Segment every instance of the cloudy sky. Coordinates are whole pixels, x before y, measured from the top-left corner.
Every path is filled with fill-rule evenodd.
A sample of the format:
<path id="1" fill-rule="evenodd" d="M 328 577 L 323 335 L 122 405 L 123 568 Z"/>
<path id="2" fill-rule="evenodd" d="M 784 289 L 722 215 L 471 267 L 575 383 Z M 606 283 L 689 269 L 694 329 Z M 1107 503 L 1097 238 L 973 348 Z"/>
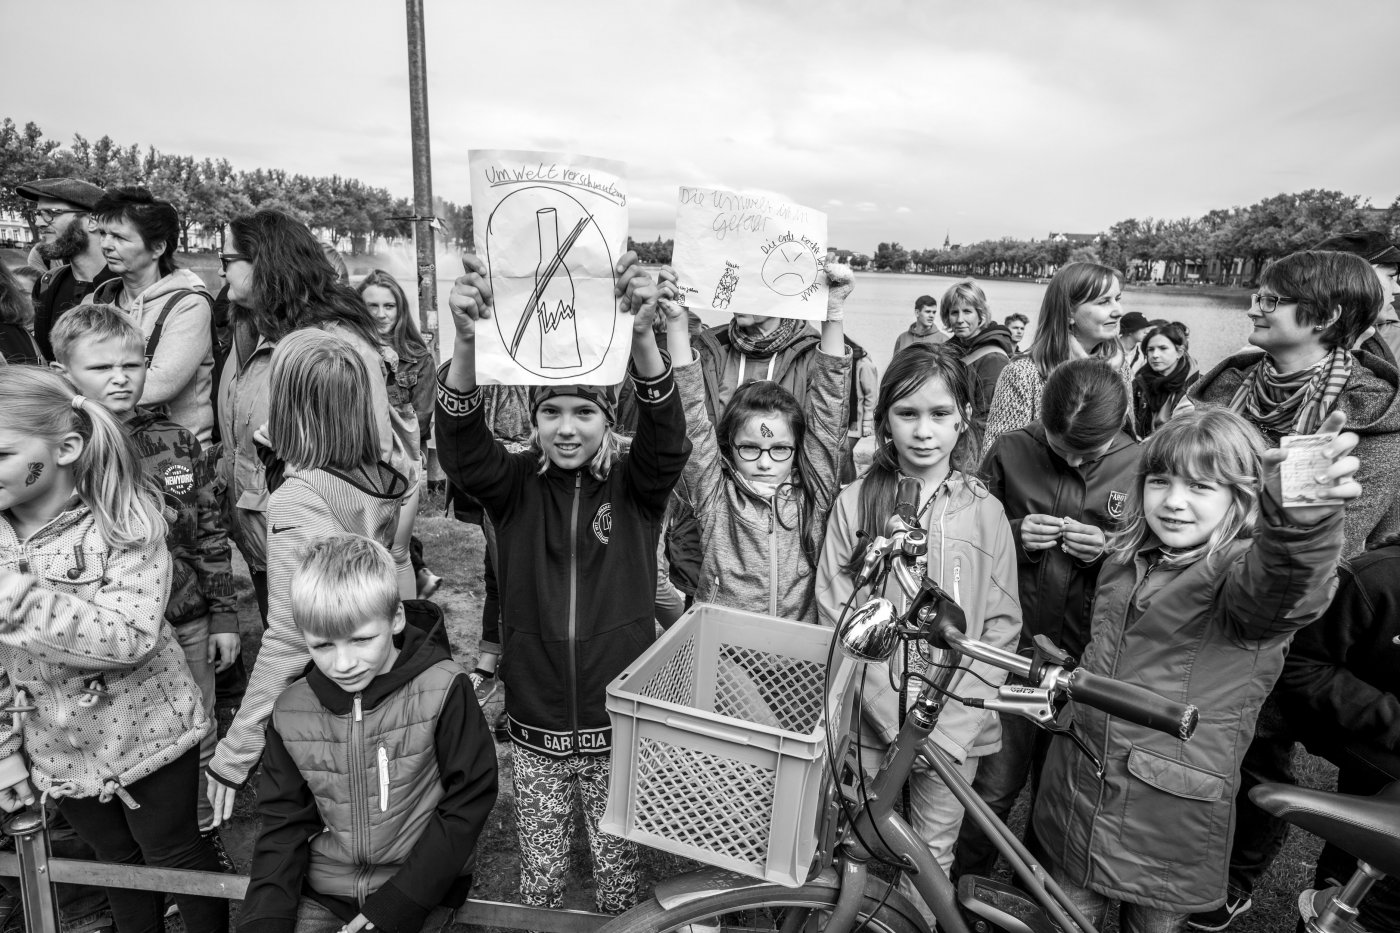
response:
<path id="1" fill-rule="evenodd" d="M 1314 186 L 1338 189 L 1388 205 L 1400 192 L 1400 4 L 1389 0 L 942 2 L 731 0 L 426 0 L 435 192 L 462 204 L 470 199 L 466 156 L 472 147 L 564 150 L 620 159 L 629 165 L 633 235 L 671 235 L 678 185 L 708 185 L 773 193 L 829 212 L 832 244 L 869 251 L 882 239 L 917 248 L 1000 236 L 1041 237 L 1051 230 L 1097 231 L 1124 217 L 1181 217 Z M 65 0 L 0 0 L 6 31 L 0 114 L 37 122 L 49 136 L 68 141 L 73 133 L 152 145 L 164 151 L 227 158 L 238 168 L 279 167 L 295 172 L 350 175 L 410 196 L 411 178 L 404 8 L 397 0 L 150 0 L 118 4 Z"/>

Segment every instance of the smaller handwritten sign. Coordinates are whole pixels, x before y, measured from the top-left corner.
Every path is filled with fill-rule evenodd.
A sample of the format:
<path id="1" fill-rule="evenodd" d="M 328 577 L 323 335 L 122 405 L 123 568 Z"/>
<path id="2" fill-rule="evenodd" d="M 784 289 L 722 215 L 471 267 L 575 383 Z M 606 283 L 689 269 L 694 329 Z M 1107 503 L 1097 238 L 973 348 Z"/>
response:
<path id="1" fill-rule="evenodd" d="M 826 262 L 827 216 L 822 212 L 766 196 L 739 193 L 720 189 L 681 187 L 673 263 L 686 306 L 702 313 L 709 309 L 737 314 L 819 320 L 825 319 L 827 286 L 823 270 Z"/>

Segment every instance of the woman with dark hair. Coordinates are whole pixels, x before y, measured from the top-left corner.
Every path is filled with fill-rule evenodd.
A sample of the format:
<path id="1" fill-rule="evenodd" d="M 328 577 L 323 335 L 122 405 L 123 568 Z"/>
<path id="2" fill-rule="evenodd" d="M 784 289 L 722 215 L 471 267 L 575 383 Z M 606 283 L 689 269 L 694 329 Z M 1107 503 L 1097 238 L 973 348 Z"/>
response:
<path id="1" fill-rule="evenodd" d="M 180 231 L 179 215 L 169 202 L 156 199 L 143 187 L 111 189 L 91 211 L 108 268 L 119 277 L 101 284 L 83 302 L 113 304 L 128 315 L 145 334 L 148 369 L 142 405 L 164 407 L 170 419 L 195 434 L 202 447 L 211 444 L 213 424 L 212 391 L 213 351 L 211 337 L 212 296 L 198 274 L 176 268 L 175 257 Z"/>
<path id="2" fill-rule="evenodd" d="M 231 519 L 229 533 L 248 564 L 262 614 L 266 620 L 266 510 L 269 493 L 260 446 L 253 435 L 268 420 L 270 363 L 273 349 L 285 334 L 307 327 L 317 327 L 346 336 L 372 366 L 371 372 L 385 377 L 378 323 L 353 288 L 339 284 L 320 244 L 305 225 L 278 210 L 264 210 L 231 220 L 225 251 L 219 257 L 232 304 L 232 346 L 222 374 L 218 398 L 223 449 L 219 469 L 229 497 Z M 417 484 L 416 458 L 407 452 L 417 443 L 417 419 L 407 419 L 390 407 L 386 378 L 371 379 L 379 432 L 381 458 Z"/>
<path id="3" fill-rule="evenodd" d="M 4 263 L 0 261 L 0 363 L 42 365 L 44 361 L 41 353 L 28 328 L 32 325 L 34 314 L 32 302 L 17 278 Z"/>
<path id="4" fill-rule="evenodd" d="M 1006 366 L 1001 372 L 988 415 L 984 441 L 988 448 L 1002 434 L 1025 426 L 1039 417 L 1041 391 L 1054 368 L 1071 359 L 1101 357 L 1122 372 L 1125 388 L 1131 388 L 1131 372 L 1118 342 L 1119 322 L 1123 315 L 1121 274 L 1116 269 L 1095 263 L 1073 261 L 1057 272 L 1049 284 L 1041 304 L 1037 325 L 1029 352 Z"/>
<path id="5" fill-rule="evenodd" d="M 1173 322 L 1151 328 L 1142 344 L 1145 364 L 1136 371 L 1133 387 L 1133 425 L 1136 436 L 1141 440 L 1146 438 L 1170 418 L 1190 388 L 1200 377 L 1196 363 L 1189 353 L 1189 330 L 1184 324 Z"/>
<path id="6" fill-rule="evenodd" d="M 1043 388 L 1040 421 L 1002 435 L 988 451 L 980 471 L 990 491 L 1003 505 L 1016 545 L 1017 581 L 1024 622 L 1018 650 L 1030 649 L 1034 637 L 1042 634 L 1075 657 L 1081 657 L 1090 637 L 1090 613 L 1108 536 L 1121 528 L 1141 449 L 1125 431 L 1129 399 L 1119 373 L 1103 360 L 1075 359 L 1056 368 Z M 1015 716 L 1001 718 L 1002 748 L 982 761 L 972 787 L 1004 820 L 1028 780 L 1036 787 L 1052 735 L 1028 720 Z M 956 874 L 993 874 L 998 850 L 975 825 L 964 823 L 956 849 Z"/>
<path id="7" fill-rule="evenodd" d="M 944 293 L 940 313 L 944 325 L 953 336 L 947 345 L 959 355 L 974 379 L 973 429 L 980 441 L 985 431 L 987 419 L 1000 375 L 1015 349 L 1015 343 L 1008 328 L 993 321 L 984 290 L 974 281 L 967 279 L 953 285 Z"/>
<path id="8" fill-rule="evenodd" d="M 1387 297 L 1370 264 L 1358 255 L 1326 251 L 1301 251 L 1265 266 L 1247 312 L 1253 326 L 1248 342 L 1257 348 L 1229 357 L 1203 376 L 1189 392 L 1192 402 L 1227 407 L 1239 413 L 1259 431 L 1268 447 L 1277 447 L 1284 436 L 1315 434 L 1333 411 L 1346 414 L 1345 429 L 1359 436 L 1354 452 L 1361 465 L 1356 477 L 1367 493 L 1345 503 L 1342 558 L 1353 557 L 1400 531 L 1400 375 L 1393 362 L 1352 345 L 1375 322 Z M 1275 690 L 1261 709 L 1257 733 L 1244 759 L 1229 873 L 1229 893 L 1226 905 L 1193 921 L 1200 928 L 1221 928 L 1249 907 L 1252 889 L 1283 845 L 1288 826 L 1255 807 L 1246 795 L 1258 783 L 1292 781 L 1293 733 L 1278 709 L 1289 702 Z"/>

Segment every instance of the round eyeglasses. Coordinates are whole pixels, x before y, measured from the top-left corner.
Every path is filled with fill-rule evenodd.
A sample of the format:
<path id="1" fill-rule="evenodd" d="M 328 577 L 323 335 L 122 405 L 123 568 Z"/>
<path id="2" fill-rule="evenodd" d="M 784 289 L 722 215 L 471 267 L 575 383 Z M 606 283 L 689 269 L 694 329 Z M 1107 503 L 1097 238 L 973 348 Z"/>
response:
<path id="1" fill-rule="evenodd" d="M 795 448 L 787 445 L 777 445 L 765 448 L 754 445 L 741 445 L 734 447 L 739 459 L 750 462 L 758 460 L 766 452 L 774 462 L 784 462 L 790 459 L 794 452 Z"/>

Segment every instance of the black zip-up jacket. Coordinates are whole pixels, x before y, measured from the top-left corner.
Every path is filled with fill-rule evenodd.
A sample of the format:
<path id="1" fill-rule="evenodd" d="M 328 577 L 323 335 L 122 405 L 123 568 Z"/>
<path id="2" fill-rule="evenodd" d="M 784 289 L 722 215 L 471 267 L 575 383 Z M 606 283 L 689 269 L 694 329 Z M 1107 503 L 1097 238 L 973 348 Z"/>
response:
<path id="1" fill-rule="evenodd" d="M 1102 558 L 1087 565 L 1057 548 L 1029 551 L 1021 543 L 1021 522 L 1029 513 L 1069 518 L 1099 527 L 1108 535 L 1121 526 L 1135 475 L 1141 446 L 1120 430 L 1105 456 L 1073 468 L 1049 447 L 1043 426 L 1038 421 L 997 438 L 980 469 L 991 493 L 1002 502 L 1016 542 L 1019 589 L 1023 619 L 1020 649 L 1028 648 L 1034 635 L 1044 634 L 1075 657 L 1081 657 L 1087 643 L 1093 601 Z"/>
<path id="2" fill-rule="evenodd" d="M 656 548 L 666 502 L 690 454 L 683 411 L 668 362 L 666 372 L 652 380 L 633 375 L 638 414 L 631 450 L 614 465 L 606 479 L 598 480 L 586 469 L 568 472 L 551 464 L 540 474 L 538 452 L 509 453 L 492 435 L 479 390 L 464 394 L 449 389 L 439 380 L 436 414 L 440 462 L 450 482 L 481 502 L 495 526 L 504 651 L 500 671 L 513 740 L 534 751 L 559 758 L 576 752 L 606 754 L 611 740 L 604 687 L 655 641 Z"/>
<path id="3" fill-rule="evenodd" d="M 299 899 L 310 896 L 346 923 L 362 912 L 383 933 L 411 933 L 420 929 L 428 913 L 437 905 L 459 908 L 469 893 L 471 876 L 462 874 L 485 827 L 497 796 L 497 770 L 494 744 L 464 671 L 443 701 L 433 727 L 435 762 L 444 790 L 432 816 L 423 821 L 411 856 L 360 906 L 355 900 L 315 892 L 307 884 L 311 840 L 324 829 L 323 811 L 274 724 L 269 721 L 258 794 L 261 830 L 254 846 L 249 885 L 239 917 L 239 933 L 293 933 Z M 408 625 L 396 640 L 401 650 L 390 671 L 376 677 L 360 694 L 362 710 L 374 711 L 434 665 L 452 657 L 441 608 L 429 601 L 409 600 L 403 603 Z M 335 716 L 351 716 L 354 699 L 311 664 L 304 676 L 320 704 Z M 412 784 L 408 769 L 427 766 L 422 760 L 395 760 L 393 778 L 401 785 Z M 324 812 L 338 813 L 336 805 L 328 802 Z M 348 753 L 336 753 L 342 767 Z"/>

